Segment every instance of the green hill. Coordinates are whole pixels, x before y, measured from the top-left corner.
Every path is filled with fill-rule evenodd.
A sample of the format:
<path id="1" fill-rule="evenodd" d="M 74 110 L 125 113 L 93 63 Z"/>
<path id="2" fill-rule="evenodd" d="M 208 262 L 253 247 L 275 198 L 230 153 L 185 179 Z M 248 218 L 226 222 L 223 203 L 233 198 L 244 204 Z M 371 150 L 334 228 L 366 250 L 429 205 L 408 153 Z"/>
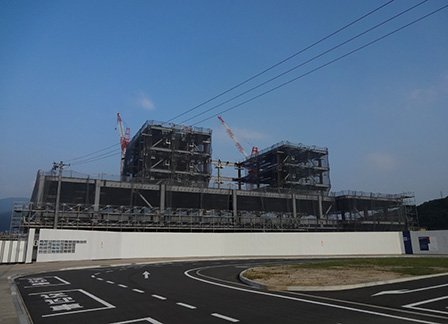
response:
<path id="1" fill-rule="evenodd" d="M 418 206 L 417 209 L 420 227 L 425 228 L 429 230 L 448 230 L 448 196 L 441 199 L 432 200 L 424 203 Z"/>
<path id="2" fill-rule="evenodd" d="M 13 206 L 15 202 L 25 202 L 30 200 L 27 198 L 21 198 L 15 197 L 13 198 L 8 198 L 0 199 L 0 232 L 9 231 L 11 221 L 11 217 Z"/>

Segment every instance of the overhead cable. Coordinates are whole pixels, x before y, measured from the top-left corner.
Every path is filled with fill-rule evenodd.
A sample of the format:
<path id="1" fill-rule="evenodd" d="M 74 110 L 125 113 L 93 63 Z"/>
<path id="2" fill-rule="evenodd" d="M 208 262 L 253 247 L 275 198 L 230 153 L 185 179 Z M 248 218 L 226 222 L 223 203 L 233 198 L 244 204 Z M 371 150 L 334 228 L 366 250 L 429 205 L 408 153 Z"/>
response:
<path id="1" fill-rule="evenodd" d="M 396 0 L 389 0 L 389 1 L 370 11 L 333 32 L 318 40 L 311 44 L 276 63 L 267 68 L 232 87 L 205 101 L 182 113 L 168 120 L 166 123 L 168 123 L 190 112 L 195 110 L 233 90 L 238 88 L 256 78 L 277 67 L 286 62 L 310 49 L 344 30 L 369 16 L 390 4 Z M 115 146 L 116 144 L 107 147 L 88 154 L 87 154 L 67 160 L 67 162 L 77 161 L 88 157 L 95 158 L 93 155 L 100 153 L 110 148 Z M 218 106 L 220 106 L 225 103 L 223 103 Z M 212 108 L 216 108 L 216 106 Z M 228 101 L 224 102 L 227 103 Z"/>
<path id="2" fill-rule="evenodd" d="M 300 79 L 321 69 L 342 59 L 351 55 L 376 43 L 406 28 L 429 17 L 442 10 L 446 9 L 448 5 L 439 8 L 398 28 L 361 46 L 338 57 L 307 72 L 300 75 L 262 93 L 240 103 L 201 120 L 191 125 L 194 126 L 216 117 L 227 112 L 235 109 L 239 107 L 263 96 L 270 93 L 291 83 Z"/>
<path id="3" fill-rule="evenodd" d="M 114 144 L 99 150 L 95 151 L 94 152 L 79 156 L 65 161 L 68 162 L 76 161 L 90 157 L 94 155 L 105 151 L 113 147 L 115 147 L 119 144 L 116 143 Z"/>
<path id="4" fill-rule="evenodd" d="M 210 102 L 220 97 L 258 77 L 275 68 L 310 49 L 324 41 L 332 37 L 356 23 L 362 20 L 376 12 L 381 9 L 395 1 L 391 0 L 384 4 L 370 11 L 358 18 L 340 28 L 324 37 L 287 57 L 271 66 L 228 89 L 205 101 L 183 112 L 168 120 L 166 123 L 172 122 L 174 120 L 205 105 Z"/>
<path id="5" fill-rule="evenodd" d="M 72 167 L 74 165 L 80 165 L 88 163 L 94 162 L 108 158 L 114 156 L 119 155 L 121 150 L 119 148 L 110 152 L 106 152 L 106 153 L 83 160 L 77 162 L 71 163 Z"/>
<path id="6" fill-rule="evenodd" d="M 182 124 L 194 119 L 202 115 L 226 104 L 271 82 L 287 74 L 292 72 L 301 67 L 337 49 L 374 30 L 391 21 L 412 10 L 428 1 L 429 0 L 424 0 L 419 3 L 379 23 L 374 26 L 369 28 L 364 31 L 329 49 L 285 71 L 263 82 L 258 84 L 251 88 L 235 96 L 201 112 L 183 121 Z"/>

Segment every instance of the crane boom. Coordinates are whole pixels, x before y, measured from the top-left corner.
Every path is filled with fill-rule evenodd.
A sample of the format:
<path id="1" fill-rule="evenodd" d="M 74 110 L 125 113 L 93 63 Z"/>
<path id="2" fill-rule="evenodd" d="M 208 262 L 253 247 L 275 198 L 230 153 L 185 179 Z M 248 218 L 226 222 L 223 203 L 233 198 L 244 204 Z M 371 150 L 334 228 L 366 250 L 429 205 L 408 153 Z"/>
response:
<path id="1" fill-rule="evenodd" d="M 129 144 L 130 140 L 130 128 L 126 128 L 126 130 L 123 126 L 123 122 L 120 114 L 118 111 L 117 116 L 117 121 L 120 138 L 121 156 L 120 170 L 120 174 L 123 175 L 124 162 L 126 151 L 127 145 Z"/>
<path id="2" fill-rule="evenodd" d="M 239 151 L 245 158 L 248 158 L 248 154 L 247 154 L 242 146 L 236 138 L 233 132 L 230 127 L 229 127 L 221 116 L 216 116 L 225 128 L 228 135 L 233 141 L 236 147 Z"/>

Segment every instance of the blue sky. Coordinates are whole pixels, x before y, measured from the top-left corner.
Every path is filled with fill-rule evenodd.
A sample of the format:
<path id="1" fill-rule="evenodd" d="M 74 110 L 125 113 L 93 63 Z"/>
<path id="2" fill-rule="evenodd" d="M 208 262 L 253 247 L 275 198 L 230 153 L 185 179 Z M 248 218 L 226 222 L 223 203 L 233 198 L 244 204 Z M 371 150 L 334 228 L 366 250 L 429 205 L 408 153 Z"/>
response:
<path id="1" fill-rule="evenodd" d="M 0 143 L 0 198 L 30 195 L 38 168 L 49 170 L 53 161 L 67 161 L 112 145 L 119 141 L 116 129 L 116 112 L 120 112 L 133 135 L 146 120 L 166 121 L 229 88 L 311 44 L 387 1 L 324 0 L 314 1 L 286 0 L 202 1 L 3 1 L 0 5 L 0 125 L 2 132 Z M 334 191 L 350 189 L 384 193 L 415 192 L 418 203 L 448 194 L 448 8 L 352 55 L 223 115 L 247 151 L 255 144 L 261 149 L 283 140 L 329 148 L 332 187 Z M 174 121 L 179 123 L 206 109 L 315 56 L 378 23 L 420 2 L 412 0 L 396 0 L 374 14 L 235 91 Z M 445 0 L 430 0 L 417 8 L 273 82 L 214 111 L 218 112 L 302 74 L 445 5 Z M 243 159 L 215 117 L 197 125 L 213 129 L 213 154 L 215 159 L 236 161 Z M 70 169 L 93 175 L 119 173 L 119 155 L 89 163 L 71 165 Z M 191 125 L 213 113 L 188 121 Z"/>

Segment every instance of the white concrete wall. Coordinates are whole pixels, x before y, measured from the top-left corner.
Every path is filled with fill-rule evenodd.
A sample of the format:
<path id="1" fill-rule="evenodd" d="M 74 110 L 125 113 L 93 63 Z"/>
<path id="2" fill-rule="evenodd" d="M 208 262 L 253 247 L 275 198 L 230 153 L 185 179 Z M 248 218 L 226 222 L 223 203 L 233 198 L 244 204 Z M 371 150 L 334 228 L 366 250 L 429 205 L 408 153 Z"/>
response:
<path id="1" fill-rule="evenodd" d="M 75 251 L 68 253 L 45 253 L 39 248 L 37 261 L 81 260 L 98 259 L 162 257 L 204 257 L 271 256 L 331 255 L 370 255 L 381 254 L 396 255 L 404 253 L 401 232 L 348 232 L 326 233 L 141 233 L 62 230 L 42 229 L 38 240 L 47 242 L 56 241 L 62 242 L 77 241 Z"/>
<path id="2" fill-rule="evenodd" d="M 448 230 L 440 230 L 438 231 L 414 231 L 410 232 L 413 251 L 414 254 L 448 254 Z M 429 238 L 428 250 L 422 250 L 422 246 L 420 244 L 420 239 L 427 238 L 425 237 Z"/>
<path id="3" fill-rule="evenodd" d="M 26 243 L 26 240 L 5 240 L 0 242 L 0 263 L 20 263 L 25 262 Z"/>

